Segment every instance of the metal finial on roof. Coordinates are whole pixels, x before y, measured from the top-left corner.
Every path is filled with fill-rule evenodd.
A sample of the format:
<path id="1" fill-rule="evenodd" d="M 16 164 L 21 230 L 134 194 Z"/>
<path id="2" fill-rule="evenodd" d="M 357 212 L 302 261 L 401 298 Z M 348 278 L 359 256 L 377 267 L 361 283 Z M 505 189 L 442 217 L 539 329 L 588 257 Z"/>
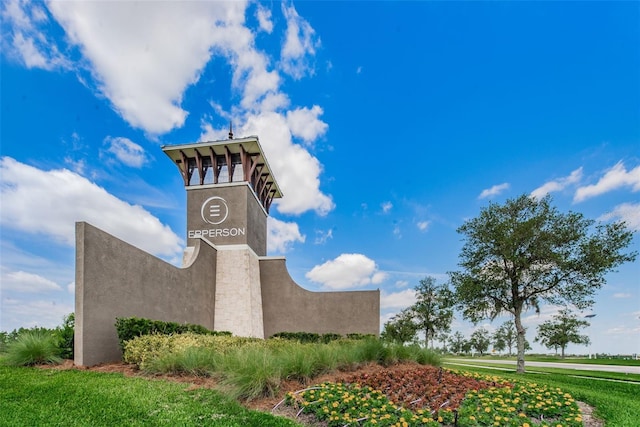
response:
<path id="1" fill-rule="evenodd" d="M 229 128 L 229 132 L 228 137 L 230 140 L 233 139 L 233 132 L 232 127 L 232 123 L 230 120 Z"/>

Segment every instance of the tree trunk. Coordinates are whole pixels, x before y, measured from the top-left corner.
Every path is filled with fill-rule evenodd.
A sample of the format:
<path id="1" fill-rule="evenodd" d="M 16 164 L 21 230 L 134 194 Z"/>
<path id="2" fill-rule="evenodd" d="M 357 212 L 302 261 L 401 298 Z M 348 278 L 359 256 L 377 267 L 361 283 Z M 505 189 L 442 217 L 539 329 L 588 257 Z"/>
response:
<path id="1" fill-rule="evenodd" d="M 515 322 L 517 334 L 517 368 L 516 372 L 521 374 L 525 373 L 524 347 L 525 339 L 525 329 L 522 324 L 521 319 L 521 310 L 516 310 L 514 318 L 515 318 Z"/>
<path id="2" fill-rule="evenodd" d="M 561 346 L 561 359 L 564 359 L 565 357 L 565 347 L 563 346 Z"/>

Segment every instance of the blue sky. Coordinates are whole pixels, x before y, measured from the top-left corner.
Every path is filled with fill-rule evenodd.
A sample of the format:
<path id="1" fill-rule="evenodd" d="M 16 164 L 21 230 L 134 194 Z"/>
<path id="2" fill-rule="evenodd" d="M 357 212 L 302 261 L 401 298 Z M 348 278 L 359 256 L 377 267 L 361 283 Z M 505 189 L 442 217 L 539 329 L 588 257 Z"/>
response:
<path id="1" fill-rule="evenodd" d="M 485 206 L 524 194 L 550 195 L 560 211 L 574 210 L 599 221 L 625 220 L 631 229 L 640 230 L 640 4 L 633 2 L 38 2 L 2 1 L 0 213 L 1 331 L 36 325 L 54 327 L 73 309 L 75 272 L 74 223 L 82 219 L 177 265 L 185 243 L 185 192 L 178 171 L 159 146 L 225 138 L 232 120 L 236 137 L 258 135 L 284 196 L 272 206 L 269 222 L 269 255 L 285 255 L 291 275 L 302 286 L 311 290 L 381 289 L 381 324 L 414 301 L 413 287 L 428 274 L 444 284 L 448 272 L 456 270 L 462 239 L 455 229 Z M 607 285 L 598 292 L 590 333 L 593 352 L 640 353 L 640 263 L 636 261 L 607 276 Z M 558 307 L 544 306 L 540 315 L 526 313 L 527 338 L 533 343 L 536 326 L 556 313 Z M 452 328 L 468 335 L 482 325 L 493 331 L 504 319 L 473 326 L 457 316 Z M 569 352 L 587 353 L 585 346 L 568 348 Z M 640 249 L 637 233 L 630 250 Z"/>

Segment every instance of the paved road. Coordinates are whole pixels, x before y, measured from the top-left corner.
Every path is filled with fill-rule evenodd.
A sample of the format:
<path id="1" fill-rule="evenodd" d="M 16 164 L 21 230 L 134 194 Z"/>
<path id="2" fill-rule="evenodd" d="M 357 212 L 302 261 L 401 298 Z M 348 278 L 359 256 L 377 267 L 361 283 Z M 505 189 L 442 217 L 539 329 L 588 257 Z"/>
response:
<path id="1" fill-rule="evenodd" d="M 609 365 L 587 364 L 566 363 L 548 362 L 525 361 L 525 367 L 539 367 L 556 368 L 582 370 L 613 372 L 635 374 L 640 374 L 640 366 L 625 366 Z M 479 364 L 484 362 L 488 364 L 496 364 L 515 365 L 517 361 L 503 360 L 469 359 L 445 359 L 445 361 L 453 363 L 458 362 L 462 364 L 468 362 L 472 362 L 475 364 Z"/>

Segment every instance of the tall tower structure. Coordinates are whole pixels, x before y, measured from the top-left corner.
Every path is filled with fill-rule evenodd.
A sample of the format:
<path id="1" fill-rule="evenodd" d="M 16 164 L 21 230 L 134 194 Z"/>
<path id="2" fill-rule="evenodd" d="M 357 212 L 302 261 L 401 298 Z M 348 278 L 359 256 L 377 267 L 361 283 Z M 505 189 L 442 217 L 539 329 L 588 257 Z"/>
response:
<path id="1" fill-rule="evenodd" d="M 163 146 L 162 150 L 176 163 L 182 177 L 187 194 L 187 247 L 193 247 L 195 240 L 201 237 L 205 238 L 217 246 L 246 244 L 259 256 L 266 256 L 266 219 L 273 200 L 282 197 L 282 193 L 275 179 L 256 136 L 250 136 L 245 138 L 177 145 Z"/>
<path id="2" fill-rule="evenodd" d="M 184 257 L 184 265 L 189 263 L 197 240 L 204 239 L 213 244 L 218 251 L 215 284 L 215 327 L 219 330 L 227 330 L 241 336 L 264 337 L 259 258 L 265 256 L 267 251 L 267 219 L 270 207 L 274 199 L 283 197 L 256 136 L 234 139 L 230 130 L 230 139 L 226 140 L 166 146 L 161 149 L 172 159 L 180 171 L 187 194 L 187 246 Z"/>

